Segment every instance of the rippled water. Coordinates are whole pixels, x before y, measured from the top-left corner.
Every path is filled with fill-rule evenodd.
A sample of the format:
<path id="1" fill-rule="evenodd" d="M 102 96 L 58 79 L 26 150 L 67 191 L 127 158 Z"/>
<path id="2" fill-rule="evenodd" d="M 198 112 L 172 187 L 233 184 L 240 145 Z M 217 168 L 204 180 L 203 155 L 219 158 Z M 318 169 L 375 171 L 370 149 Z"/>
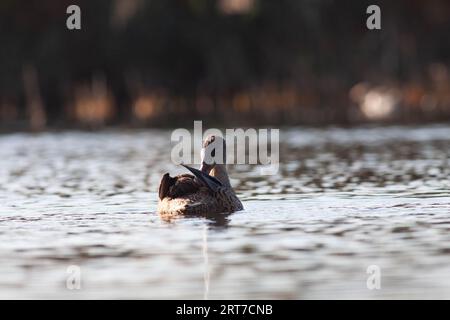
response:
<path id="1" fill-rule="evenodd" d="M 230 167 L 232 181 L 247 210 L 226 216 L 220 215 L 207 218 L 181 218 L 170 221 L 163 220 L 155 213 L 158 182 L 163 172 L 179 173 L 184 171 L 170 163 L 170 131 L 116 131 L 96 133 L 74 132 L 31 134 L 10 134 L 0 136 L 0 298 L 288 298 L 450 298 L 450 126 L 410 128 L 309 129 L 297 128 L 280 130 L 282 139 L 280 173 L 274 176 L 261 176 L 257 167 Z M 67 290 L 68 268 L 71 264 L 81 267 L 81 290 Z M 377 265 L 381 273 L 381 290 L 367 289 L 367 267 Z"/>

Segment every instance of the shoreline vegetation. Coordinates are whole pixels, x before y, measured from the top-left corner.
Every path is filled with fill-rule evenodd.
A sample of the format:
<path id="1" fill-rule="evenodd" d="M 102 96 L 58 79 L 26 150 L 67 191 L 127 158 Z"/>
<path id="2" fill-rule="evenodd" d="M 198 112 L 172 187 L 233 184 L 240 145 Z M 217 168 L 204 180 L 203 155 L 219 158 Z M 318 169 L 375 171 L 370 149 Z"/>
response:
<path id="1" fill-rule="evenodd" d="M 316 106 L 321 97 L 318 92 L 307 94 L 292 87 L 278 89 L 273 86 L 219 98 L 213 98 L 203 95 L 191 99 L 180 97 L 171 97 L 162 91 L 149 92 L 139 96 L 126 106 L 117 106 L 112 94 L 107 92 L 106 85 L 99 93 L 96 89 L 84 91 L 65 107 L 66 111 L 63 118 L 54 118 L 46 109 L 41 97 L 35 95 L 25 103 L 25 110 L 16 110 L 15 105 L 0 105 L 0 132 L 9 131 L 38 131 L 68 128 L 72 129 L 93 130 L 105 128 L 170 128 L 191 124 L 196 120 L 202 120 L 213 126 L 263 126 L 267 125 L 290 126 L 324 126 L 333 125 L 349 127 L 368 124 L 391 125 L 406 125 L 428 123 L 440 123 L 450 121 L 450 92 L 445 91 L 450 88 L 450 84 L 444 83 L 439 91 L 439 85 L 427 92 L 417 86 L 405 84 L 401 90 L 390 87 L 377 87 L 369 88 L 364 84 L 359 84 L 351 88 L 348 100 L 343 97 L 334 105 Z"/>
<path id="2" fill-rule="evenodd" d="M 20 130 L 38 131 L 61 128 L 98 129 L 112 127 L 182 127 L 200 119 L 213 126 L 256 126 L 335 125 L 350 126 L 369 123 L 404 124 L 443 122 L 450 121 L 450 43 L 447 38 L 450 27 L 450 3 L 444 0 L 416 1 L 379 1 L 382 13 L 382 30 L 369 30 L 365 27 L 366 9 L 371 1 L 324 1 L 271 0 L 162 1 L 121 0 L 92 2 L 85 1 L 29 1 L 4 1 L 0 5 L 0 132 Z M 69 31 L 65 27 L 65 8 L 72 3 L 80 6 L 82 14 L 82 30 Z"/>

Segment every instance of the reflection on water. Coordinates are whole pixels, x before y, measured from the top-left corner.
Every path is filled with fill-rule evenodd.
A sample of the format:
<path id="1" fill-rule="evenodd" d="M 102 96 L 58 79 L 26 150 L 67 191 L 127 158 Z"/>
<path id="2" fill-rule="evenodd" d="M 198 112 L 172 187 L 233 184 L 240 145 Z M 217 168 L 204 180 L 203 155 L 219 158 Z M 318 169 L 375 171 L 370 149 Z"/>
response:
<path id="1" fill-rule="evenodd" d="M 246 210 L 233 214 L 163 220 L 155 213 L 159 178 L 164 172 L 179 173 L 184 171 L 170 163 L 169 131 L 133 131 L 129 132 L 14 134 L 0 136 L 1 161 L 0 165 L 0 298 L 279 298 L 450 298 L 450 193 L 450 128 L 440 126 L 412 128 L 307 129 L 299 128 L 282 130 L 281 163 L 279 175 L 261 176 L 257 167 L 241 166 L 231 168 L 232 181 L 244 203 Z M 71 265 L 81 266 L 81 290 L 66 290 L 67 268 Z M 381 268 L 381 290 L 367 290 L 367 267 L 374 264 Z"/>

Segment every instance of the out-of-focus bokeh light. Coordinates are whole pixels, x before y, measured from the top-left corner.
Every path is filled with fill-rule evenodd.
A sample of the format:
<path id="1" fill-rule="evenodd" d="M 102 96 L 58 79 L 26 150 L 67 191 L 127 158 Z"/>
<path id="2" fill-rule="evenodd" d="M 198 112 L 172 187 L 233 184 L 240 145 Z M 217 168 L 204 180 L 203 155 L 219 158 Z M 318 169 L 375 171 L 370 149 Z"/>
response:
<path id="1" fill-rule="evenodd" d="M 219 7 L 222 12 L 226 14 L 242 14 L 247 13 L 252 10 L 255 4 L 255 0 L 219 0 Z"/>

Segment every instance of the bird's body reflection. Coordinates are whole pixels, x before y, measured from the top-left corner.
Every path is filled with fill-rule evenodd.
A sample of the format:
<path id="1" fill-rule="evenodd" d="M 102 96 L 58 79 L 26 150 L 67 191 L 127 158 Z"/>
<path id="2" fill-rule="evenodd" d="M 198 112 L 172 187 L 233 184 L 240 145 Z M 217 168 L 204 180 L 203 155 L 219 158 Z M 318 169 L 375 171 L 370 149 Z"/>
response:
<path id="1" fill-rule="evenodd" d="M 204 224 L 203 231 L 203 249 L 204 269 L 204 299 L 207 300 L 209 295 L 210 274 L 209 269 L 208 248 L 208 226 Z"/>

